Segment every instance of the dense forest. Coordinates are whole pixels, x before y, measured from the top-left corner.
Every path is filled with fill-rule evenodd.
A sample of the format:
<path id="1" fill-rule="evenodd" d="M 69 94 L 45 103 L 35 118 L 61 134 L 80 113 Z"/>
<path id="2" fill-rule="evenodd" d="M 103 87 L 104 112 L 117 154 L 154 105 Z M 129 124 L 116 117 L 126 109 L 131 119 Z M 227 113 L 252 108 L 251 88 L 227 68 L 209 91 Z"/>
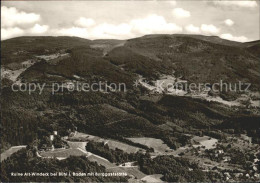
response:
<path id="1" fill-rule="evenodd" d="M 187 159 L 177 158 L 173 156 L 159 156 L 153 159 L 148 158 L 144 158 L 142 159 L 138 162 L 140 166 L 140 170 L 147 174 L 163 174 L 163 178 L 162 179 L 167 182 L 201 182 L 206 180 L 206 174 L 200 170 L 200 168 L 194 163 L 190 163 Z"/>
<path id="2" fill-rule="evenodd" d="M 137 91 L 135 94 L 131 92 L 127 93 L 117 93 L 109 95 L 101 93 L 72 92 L 58 93 L 52 96 L 47 89 L 42 95 L 36 93 L 30 94 L 23 92 L 10 92 L 10 88 L 3 88 L 1 100 L 2 108 L 2 117 L 1 130 L 6 132 L 1 135 L 1 149 L 3 150 L 13 145 L 20 145 L 27 144 L 38 138 L 49 136 L 55 129 L 62 136 L 68 135 L 76 126 L 80 131 L 102 137 L 116 139 L 134 145 L 133 143 L 125 139 L 125 137 L 133 137 L 144 136 L 162 139 L 168 146 L 174 149 L 184 145 L 188 142 L 188 137 L 182 134 L 186 133 L 200 135 L 205 134 L 217 138 L 222 138 L 217 130 L 224 130 L 228 133 L 246 133 L 253 138 L 254 142 L 259 142 L 259 117 L 251 114 L 245 109 L 228 108 L 215 103 L 198 100 L 190 100 L 186 97 L 162 96 L 160 100 L 156 102 L 152 101 L 155 96 L 146 97 L 146 99 L 142 99 L 142 93 Z M 169 130 L 160 127 L 165 124 L 172 124 Z M 145 149 L 150 149 L 142 145 L 134 144 Z M 115 123 L 110 123 L 114 121 L 119 121 Z"/>

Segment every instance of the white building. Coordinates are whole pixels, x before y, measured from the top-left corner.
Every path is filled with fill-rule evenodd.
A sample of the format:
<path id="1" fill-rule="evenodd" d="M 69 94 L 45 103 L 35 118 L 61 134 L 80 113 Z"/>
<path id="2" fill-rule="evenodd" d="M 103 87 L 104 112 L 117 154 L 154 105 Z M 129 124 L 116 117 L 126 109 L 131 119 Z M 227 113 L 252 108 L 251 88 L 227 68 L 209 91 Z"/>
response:
<path id="1" fill-rule="evenodd" d="M 50 135 L 50 140 L 53 141 L 54 139 L 54 135 Z"/>

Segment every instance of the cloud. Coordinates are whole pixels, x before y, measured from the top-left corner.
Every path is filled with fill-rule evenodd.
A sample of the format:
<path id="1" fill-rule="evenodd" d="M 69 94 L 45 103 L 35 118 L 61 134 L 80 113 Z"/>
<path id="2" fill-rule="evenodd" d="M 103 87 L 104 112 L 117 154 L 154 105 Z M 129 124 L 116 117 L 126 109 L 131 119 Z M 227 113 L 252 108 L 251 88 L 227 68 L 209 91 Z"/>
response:
<path id="1" fill-rule="evenodd" d="M 1 28 L 1 40 L 9 39 L 10 38 L 20 36 L 24 34 L 24 30 L 21 29 L 17 27 L 13 27 L 15 28 Z"/>
<path id="2" fill-rule="evenodd" d="M 195 26 L 192 24 L 188 25 L 185 27 L 185 28 L 187 32 L 192 33 L 196 33 L 196 34 L 200 33 L 200 28 Z"/>
<path id="3" fill-rule="evenodd" d="M 68 36 L 75 36 L 84 38 L 88 38 L 88 33 L 86 28 L 74 27 L 70 27 L 72 28 L 64 28 L 57 30 L 52 31 L 55 32 L 53 33 L 57 35 Z"/>
<path id="4" fill-rule="evenodd" d="M 94 25 L 95 23 L 95 21 L 94 20 L 90 18 L 80 17 L 79 19 L 75 21 L 75 24 L 80 27 L 89 27 Z"/>
<path id="5" fill-rule="evenodd" d="M 186 18 L 190 17 L 190 12 L 181 8 L 175 8 L 173 11 L 173 15 L 178 18 Z"/>
<path id="6" fill-rule="evenodd" d="M 123 36 L 129 37 L 131 33 L 131 26 L 128 24 L 124 23 L 116 25 L 105 23 L 98 25 L 92 29 L 91 28 L 90 35 L 91 37 L 96 38 L 110 38 L 125 37 Z"/>
<path id="7" fill-rule="evenodd" d="M 124 38 L 126 37 L 124 36 L 129 36 L 131 33 L 131 26 L 130 28 L 128 24 L 122 24 L 116 25 L 104 23 L 102 24 L 100 24 L 90 29 L 85 28 L 81 27 L 74 27 L 58 29 L 56 30 L 52 30 L 53 33 L 58 36 L 62 35 L 63 36 L 73 36 L 85 38 L 90 39 L 114 39 L 119 38 L 117 39 Z"/>
<path id="8" fill-rule="evenodd" d="M 31 33 L 36 34 L 41 34 L 46 32 L 49 28 L 49 26 L 45 25 L 43 25 L 35 24 L 34 27 L 33 26 L 30 30 Z"/>
<path id="9" fill-rule="evenodd" d="M 166 1 L 173 6 L 176 6 L 177 2 L 173 0 L 169 1 Z"/>
<path id="10" fill-rule="evenodd" d="M 1 28 L 1 40 L 3 40 L 15 37 L 27 35 L 37 34 L 41 34 L 46 33 L 50 26 L 44 25 L 35 24 L 32 28 L 22 29 L 18 27 L 13 27 Z"/>
<path id="11" fill-rule="evenodd" d="M 227 33 L 223 34 L 222 35 L 221 33 L 220 38 L 229 40 L 234 41 L 240 42 L 244 42 L 248 41 L 248 38 L 244 36 L 242 36 L 236 37 L 231 34 Z"/>
<path id="12" fill-rule="evenodd" d="M 171 34 L 183 31 L 181 27 L 173 23 L 168 23 L 163 16 L 159 16 L 155 14 L 152 14 L 144 18 L 131 20 L 127 23 L 115 24 L 103 23 L 92 26 L 88 28 L 75 26 L 70 28 L 64 28 L 53 31 L 55 35 L 59 35 L 76 36 L 91 39 L 124 39 L 131 38 L 142 35 L 147 34 L 155 34 L 160 33 Z"/>
<path id="13" fill-rule="evenodd" d="M 224 21 L 227 26 L 232 26 L 234 23 L 231 19 L 227 19 Z"/>
<path id="14" fill-rule="evenodd" d="M 201 31 L 206 34 L 209 34 L 214 35 L 218 33 L 219 31 L 219 29 L 215 26 L 211 24 L 210 25 L 204 24 L 202 24 L 201 27 Z"/>
<path id="15" fill-rule="evenodd" d="M 1 17 L 2 27 L 11 27 L 19 25 L 28 24 L 34 23 L 40 20 L 40 15 L 33 13 L 27 13 L 22 11 L 18 11 L 16 8 L 12 7 L 9 8 L 5 6 L 2 6 L 1 9 Z"/>
<path id="16" fill-rule="evenodd" d="M 251 8 L 257 7 L 257 2 L 253 0 L 249 1 L 239 0 L 241 1 L 235 1 L 231 0 L 227 1 L 219 1 L 215 0 L 212 2 L 216 5 L 225 6 L 230 6 L 234 7 L 234 6 L 238 7 Z"/>
<path id="17" fill-rule="evenodd" d="M 155 14 L 153 14 L 146 17 L 147 18 L 139 19 L 135 19 L 130 22 L 130 26 L 132 27 L 133 32 L 141 34 L 149 34 L 164 33 L 168 33 L 170 34 L 178 32 L 182 32 L 182 27 L 179 26 L 173 23 L 168 23 L 163 16 L 159 16 Z"/>

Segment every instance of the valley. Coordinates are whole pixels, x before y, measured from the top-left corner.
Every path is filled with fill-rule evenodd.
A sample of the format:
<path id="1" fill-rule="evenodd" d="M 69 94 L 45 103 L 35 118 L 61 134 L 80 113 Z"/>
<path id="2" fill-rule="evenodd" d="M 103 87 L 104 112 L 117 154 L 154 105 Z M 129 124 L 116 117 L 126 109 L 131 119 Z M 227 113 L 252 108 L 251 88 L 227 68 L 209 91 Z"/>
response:
<path id="1" fill-rule="evenodd" d="M 39 181 L 60 181 L 157 182 L 186 182 L 259 181 L 259 135 L 260 131 L 259 104 L 260 99 L 258 70 L 259 60 L 256 53 L 250 50 L 258 43 L 240 43 L 223 41 L 219 38 L 208 36 L 165 35 L 149 35 L 129 40 L 90 40 L 73 37 L 20 37 L 0 42 L 3 48 L 1 73 L 2 89 L 1 97 L 2 115 L 1 131 L 4 132 L 1 137 L 1 170 L 5 180 L 15 182 L 19 180 L 26 181 L 26 177 L 10 177 L 10 171 L 22 172 L 25 164 L 32 171 L 45 172 L 49 169 L 56 172 L 97 173 L 126 173 L 127 176 L 104 177 L 100 176 L 44 177 Z M 126 83 L 127 91 L 112 92 L 103 90 L 96 92 L 70 91 L 67 85 L 54 92 L 50 86 L 54 83 L 88 82 L 95 83 L 100 81 L 110 83 Z M 247 82 L 252 83 L 250 90 L 242 92 L 213 92 L 212 85 L 221 79 L 228 83 Z M 25 83 L 47 84 L 40 93 L 38 88 L 34 92 L 20 91 L 13 91 L 11 86 L 14 84 Z M 180 87 L 191 84 L 209 83 L 200 89 L 196 87 L 187 89 Z M 176 82 L 182 85 L 175 87 Z"/>

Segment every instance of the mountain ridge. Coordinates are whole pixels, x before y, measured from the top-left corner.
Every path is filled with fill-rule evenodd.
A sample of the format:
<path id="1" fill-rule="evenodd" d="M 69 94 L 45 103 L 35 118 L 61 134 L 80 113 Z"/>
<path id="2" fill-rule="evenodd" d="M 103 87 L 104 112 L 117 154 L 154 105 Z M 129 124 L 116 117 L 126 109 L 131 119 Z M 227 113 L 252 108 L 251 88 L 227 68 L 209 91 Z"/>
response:
<path id="1" fill-rule="evenodd" d="M 105 73 L 112 79 L 113 72 L 124 73 L 123 78 L 130 74 L 139 74 L 151 79 L 157 78 L 162 74 L 170 74 L 175 70 L 177 75 L 188 81 L 197 83 L 202 82 L 217 82 L 221 79 L 225 81 L 234 83 L 240 81 L 253 83 L 253 89 L 260 88 L 259 81 L 260 71 L 256 68 L 259 68 L 260 60 L 258 56 L 259 52 L 259 46 L 257 41 L 246 43 L 241 43 L 224 40 L 215 36 L 190 35 L 178 34 L 154 34 L 126 40 L 105 39 L 91 40 L 75 37 L 69 37 L 65 36 L 59 37 L 44 36 L 40 37 L 22 37 L 14 38 L 1 42 L 2 50 L 1 59 L 2 65 L 10 69 L 21 67 L 21 62 L 32 59 L 32 60 L 42 55 L 69 54 L 71 57 L 60 57 L 55 72 L 46 70 L 42 72 L 53 73 L 60 75 L 71 73 L 70 76 L 88 72 L 93 73 L 89 69 L 90 67 L 94 68 L 94 63 L 96 68 L 107 70 Z M 112 72 L 105 69 L 102 63 L 112 70 Z M 52 68 L 55 66 L 48 66 L 51 63 L 47 63 L 46 69 Z M 66 71 L 61 69 L 66 65 Z M 77 70 L 74 69 L 77 64 Z M 127 79 L 128 84 L 130 79 Z"/>

